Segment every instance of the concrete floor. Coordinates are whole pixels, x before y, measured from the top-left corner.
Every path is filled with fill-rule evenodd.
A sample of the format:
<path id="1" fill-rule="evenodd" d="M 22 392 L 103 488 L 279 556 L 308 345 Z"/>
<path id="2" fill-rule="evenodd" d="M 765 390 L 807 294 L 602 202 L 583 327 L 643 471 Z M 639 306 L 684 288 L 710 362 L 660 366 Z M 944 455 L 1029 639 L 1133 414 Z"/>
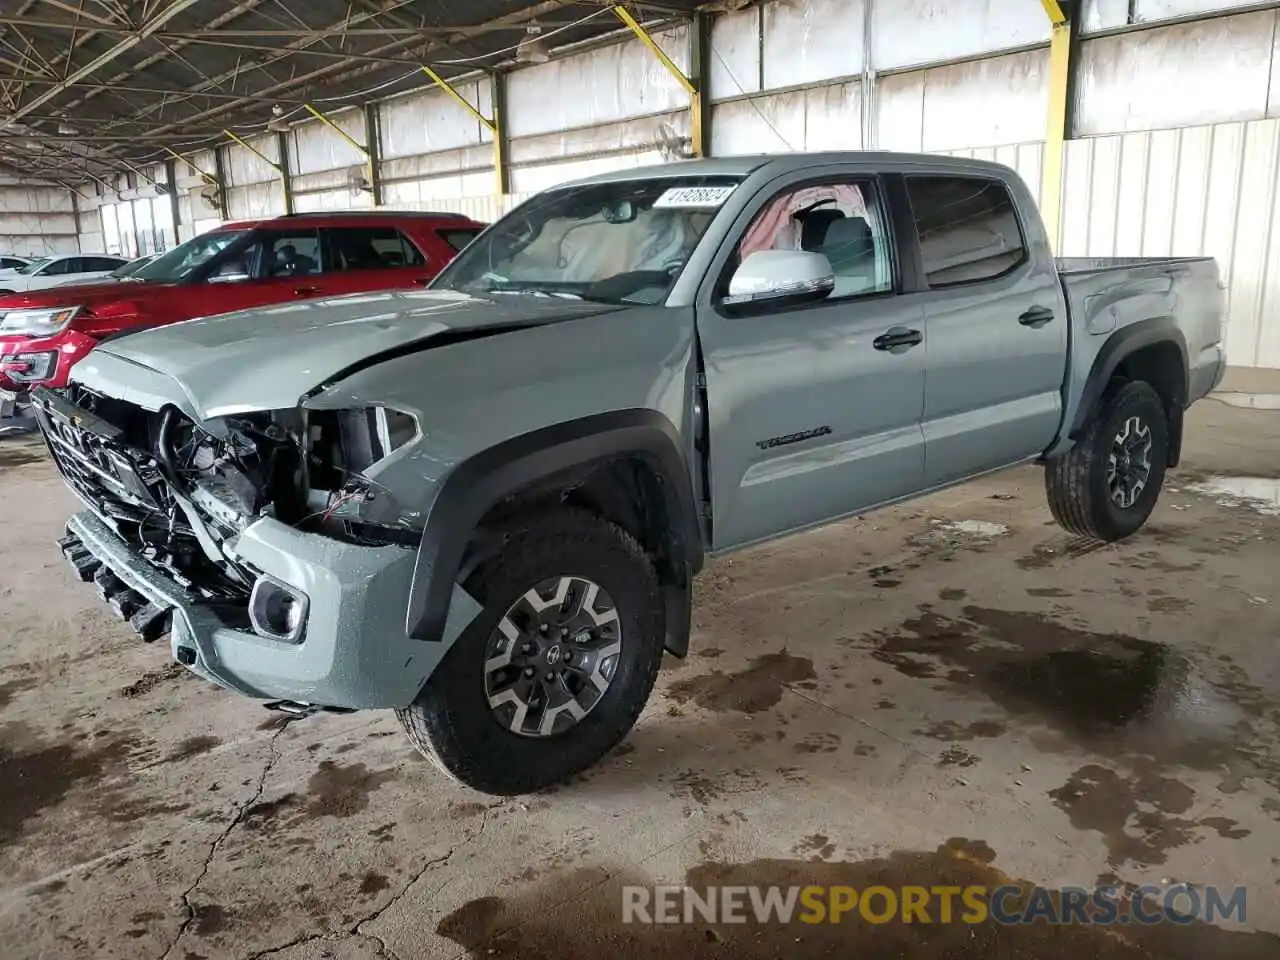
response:
<path id="1" fill-rule="evenodd" d="M 623 746 L 579 781 L 542 796 L 498 802 L 444 781 L 407 746 L 390 714 L 320 717 L 283 725 L 258 706 L 194 680 L 168 661 L 167 646 L 142 646 L 72 578 L 51 543 L 72 505 L 37 446 L 23 439 L 0 443 L 0 584 L 5 642 L 0 650 L 0 941 L 4 958 L 421 958 L 776 957 L 1280 957 L 1280 586 L 1280 509 L 1190 487 L 1215 475 L 1280 478 L 1280 414 L 1207 401 L 1191 416 L 1187 455 L 1147 530 L 1120 546 L 1079 545 L 1050 522 L 1037 469 L 1019 469 L 949 493 L 715 563 L 701 579 L 691 659 L 667 664 L 650 707 Z M 1246 926 L 1074 928 L 900 925 L 620 927 L 620 883 L 997 883 L 1008 876 L 1046 885 L 1186 882 L 1248 887 Z"/>

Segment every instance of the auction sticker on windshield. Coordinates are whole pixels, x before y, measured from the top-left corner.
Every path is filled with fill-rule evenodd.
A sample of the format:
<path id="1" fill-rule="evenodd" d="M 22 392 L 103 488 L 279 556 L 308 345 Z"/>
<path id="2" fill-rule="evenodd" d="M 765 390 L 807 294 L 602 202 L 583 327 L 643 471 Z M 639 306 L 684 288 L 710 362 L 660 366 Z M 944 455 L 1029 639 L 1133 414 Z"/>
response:
<path id="1" fill-rule="evenodd" d="M 721 206 L 734 190 L 735 186 L 708 186 L 706 187 L 675 187 L 664 191 L 652 205 L 656 208 L 715 208 Z"/>

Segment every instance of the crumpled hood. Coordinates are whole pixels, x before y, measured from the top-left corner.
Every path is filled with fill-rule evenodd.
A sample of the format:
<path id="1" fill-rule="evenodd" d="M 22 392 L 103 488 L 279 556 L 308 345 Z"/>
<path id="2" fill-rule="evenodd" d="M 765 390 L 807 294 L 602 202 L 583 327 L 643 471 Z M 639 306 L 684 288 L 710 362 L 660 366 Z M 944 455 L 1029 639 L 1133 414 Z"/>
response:
<path id="1" fill-rule="evenodd" d="M 448 332 L 546 324 L 609 312 L 617 307 L 562 298 L 500 295 L 487 300 L 451 291 L 400 291 L 346 296 L 243 311 L 169 325 L 103 342 L 73 369 L 72 379 L 98 391 L 156 409 L 165 402 L 177 403 L 200 420 L 250 411 L 293 408 L 304 394 L 360 362 L 386 352 L 409 347 Z"/>

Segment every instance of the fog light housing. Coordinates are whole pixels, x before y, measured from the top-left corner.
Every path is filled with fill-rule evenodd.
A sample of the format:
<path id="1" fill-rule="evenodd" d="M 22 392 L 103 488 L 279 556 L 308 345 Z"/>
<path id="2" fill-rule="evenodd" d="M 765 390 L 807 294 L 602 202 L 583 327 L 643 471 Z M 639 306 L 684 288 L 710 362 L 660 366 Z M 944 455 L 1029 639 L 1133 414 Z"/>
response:
<path id="1" fill-rule="evenodd" d="M 0 367 L 9 378 L 16 382 L 27 382 L 42 381 L 52 377 L 56 369 L 58 356 L 56 351 L 0 356 Z"/>
<path id="2" fill-rule="evenodd" d="M 267 576 L 261 576 L 255 583 L 251 594 L 248 614 L 255 632 L 264 637 L 290 643 L 301 642 L 305 630 L 310 601 L 305 594 L 282 582 Z"/>

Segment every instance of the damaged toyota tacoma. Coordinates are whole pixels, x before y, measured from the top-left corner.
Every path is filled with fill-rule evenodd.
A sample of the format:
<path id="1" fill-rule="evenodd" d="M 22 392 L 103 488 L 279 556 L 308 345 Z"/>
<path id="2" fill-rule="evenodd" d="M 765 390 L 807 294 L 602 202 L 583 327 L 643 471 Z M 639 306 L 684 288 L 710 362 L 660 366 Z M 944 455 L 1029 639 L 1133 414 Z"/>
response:
<path id="1" fill-rule="evenodd" d="M 1056 260 L 1027 188 L 1009 168 L 967 159 L 874 153 L 837 153 L 693 161 L 590 178 L 538 194 L 484 232 L 425 290 L 332 298 L 200 319 L 103 343 L 76 366 L 68 387 L 33 392 L 41 428 L 62 475 L 87 508 L 70 519 L 61 548 L 74 567 L 146 641 L 169 635 L 173 657 L 205 679 L 294 713 L 394 708 L 412 742 L 445 772 L 486 793 L 536 791 L 594 763 L 625 737 L 650 696 L 664 651 L 683 657 L 689 642 L 692 581 L 707 557 L 831 522 L 1020 463 L 1042 463 L 1050 511 L 1072 533 L 1114 541 L 1142 527 L 1181 448 L 1184 409 L 1221 379 L 1223 291 L 1213 259 Z"/>

